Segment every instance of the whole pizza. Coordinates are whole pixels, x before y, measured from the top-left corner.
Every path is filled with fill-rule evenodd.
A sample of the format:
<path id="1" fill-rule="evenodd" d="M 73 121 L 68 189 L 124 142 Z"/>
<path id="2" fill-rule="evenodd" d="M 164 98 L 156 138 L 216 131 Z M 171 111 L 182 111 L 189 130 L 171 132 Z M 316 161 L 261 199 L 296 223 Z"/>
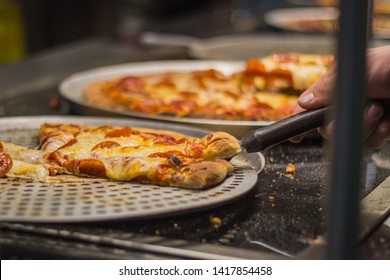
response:
<path id="1" fill-rule="evenodd" d="M 88 85 L 84 91 L 85 100 L 89 104 L 103 108 L 157 115 L 166 115 L 178 117 L 187 117 L 213 119 L 236 120 L 273 121 L 290 115 L 297 100 L 297 95 L 306 89 L 323 75 L 334 64 L 334 57 L 330 55 L 316 55 L 289 53 L 287 54 L 274 54 L 266 57 L 247 60 L 242 70 L 227 75 L 215 69 L 206 69 L 198 71 L 182 72 L 166 71 L 162 70 L 158 73 L 117 77 L 113 79 L 96 81 Z"/>

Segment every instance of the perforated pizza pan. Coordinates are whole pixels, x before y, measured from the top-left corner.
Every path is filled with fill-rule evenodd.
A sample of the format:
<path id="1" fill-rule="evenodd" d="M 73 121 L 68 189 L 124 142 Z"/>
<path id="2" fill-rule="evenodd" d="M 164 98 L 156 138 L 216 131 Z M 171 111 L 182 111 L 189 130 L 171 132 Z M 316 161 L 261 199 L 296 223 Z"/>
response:
<path id="1" fill-rule="evenodd" d="M 207 190 L 193 190 L 125 182 L 119 182 L 100 179 L 82 179 L 64 183 L 38 183 L 31 180 L 0 178 L 0 221 L 57 223 L 70 222 L 91 222 L 124 219 L 142 219 L 176 215 L 189 212 L 199 211 L 222 205 L 238 199 L 253 189 L 257 180 L 257 175 L 264 166 L 264 157 L 260 154 L 251 154 L 238 157 L 233 164 L 238 164 L 234 168 L 232 174 L 220 184 Z M 172 130 L 196 137 L 202 137 L 208 131 L 177 125 L 126 119 L 47 116 L 43 117 L 13 117 L 0 119 L 0 139 L 20 145 L 32 147 L 36 146 L 38 142 L 38 127 L 45 122 L 53 122 L 72 123 L 86 125 L 126 125 L 136 127 L 143 127 Z"/>

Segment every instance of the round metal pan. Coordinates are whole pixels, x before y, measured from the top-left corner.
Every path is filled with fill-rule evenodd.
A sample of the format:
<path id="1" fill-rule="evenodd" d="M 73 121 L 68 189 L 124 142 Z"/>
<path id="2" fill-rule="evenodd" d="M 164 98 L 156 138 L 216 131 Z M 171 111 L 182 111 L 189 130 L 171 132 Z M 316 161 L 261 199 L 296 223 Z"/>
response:
<path id="1" fill-rule="evenodd" d="M 86 178 L 75 178 L 71 181 L 41 183 L 30 180 L 6 178 L 0 178 L 0 221 L 57 223 L 72 222 L 85 222 L 108 221 L 121 219 L 132 220 L 171 216 L 213 208 L 236 200 L 248 193 L 253 189 L 257 181 L 257 176 L 264 166 L 264 157 L 259 153 L 242 154 L 232 159 L 233 169 L 232 174 L 217 186 L 204 190 L 194 190 L 128 182 L 118 182 L 110 180 Z M 109 118 L 71 117 L 43 116 L 45 117 L 12 117 L 0 119 L 0 139 L 20 145 L 34 148 L 38 143 L 38 130 L 40 125 L 45 122 L 56 123 L 69 123 L 85 125 L 105 125 L 141 127 L 176 131 L 195 137 L 203 137 L 208 131 L 184 126 L 147 121 Z"/>
<path id="2" fill-rule="evenodd" d="M 83 115 L 91 115 L 122 116 L 174 123 L 178 123 L 215 131 L 222 130 L 240 138 L 251 130 L 270 124 L 272 122 L 264 121 L 234 121 L 222 120 L 179 117 L 146 114 L 128 110 L 122 111 L 100 107 L 86 103 L 83 97 L 83 91 L 86 85 L 94 81 L 109 79 L 126 75 L 139 75 L 164 71 L 190 71 L 214 68 L 226 74 L 230 74 L 235 71 L 243 69 L 245 62 L 231 61 L 220 61 L 204 60 L 200 61 L 182 60 L 178 61 L 165 61 L 145 62 L 124 64 L 97 68 L 77 73 L 65 79 L 60 85 L 59 89 L 64 102 L 71 107 L 72 112 Z"/>

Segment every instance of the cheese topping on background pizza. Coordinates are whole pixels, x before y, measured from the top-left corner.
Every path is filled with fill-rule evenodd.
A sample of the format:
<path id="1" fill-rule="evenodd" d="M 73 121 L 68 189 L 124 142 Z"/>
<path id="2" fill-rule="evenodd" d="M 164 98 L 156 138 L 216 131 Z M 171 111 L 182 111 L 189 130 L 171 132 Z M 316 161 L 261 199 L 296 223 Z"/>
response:
<path id="1" fill-rule="evenodd" d="M 245 68 L 230 75 L 226 75 L 214 69 L 206 69 L 202 71 L 182 72 L 162 71 L 157 73 L 135 76 L 127 76 L 109 80 L 97 81 L 90 84 L 85 88 L 84 96 L 87 103 L 101 107 L 125 111 L 130 111 L 156 115 L 170 115 L 180 117 L 189 117 L 231 120 L 251 120 L 274 121 L 290 115 L 297 100 L 297 96 L 285 93 L 295 93 L 303 91 L 322 76 L 333 63 L 333 56 L 319 55 L 289 54 L 275 54 L 267 57 L 251 59 L 246 62 Z"/>

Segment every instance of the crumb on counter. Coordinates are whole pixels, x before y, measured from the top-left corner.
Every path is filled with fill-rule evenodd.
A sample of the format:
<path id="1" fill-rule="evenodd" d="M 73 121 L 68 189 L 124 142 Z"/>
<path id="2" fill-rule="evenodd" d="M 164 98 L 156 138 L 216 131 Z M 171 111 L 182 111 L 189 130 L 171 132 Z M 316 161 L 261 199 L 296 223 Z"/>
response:
<path id="1" fill-rule="evenodd" d="M 286 174 L 295 174 L 296 170 L 296 168 L 294 164 L 290 163 L 288 163 L 286 167 L 286 171 L 285 169 Z"/>
<path id="2" fill-rule="evenodd" d="M 209 220 L 211 224 L 213 224 L 215 226 L 219 226 L 222 222 L 220 218 L 211 216 Z"/>

